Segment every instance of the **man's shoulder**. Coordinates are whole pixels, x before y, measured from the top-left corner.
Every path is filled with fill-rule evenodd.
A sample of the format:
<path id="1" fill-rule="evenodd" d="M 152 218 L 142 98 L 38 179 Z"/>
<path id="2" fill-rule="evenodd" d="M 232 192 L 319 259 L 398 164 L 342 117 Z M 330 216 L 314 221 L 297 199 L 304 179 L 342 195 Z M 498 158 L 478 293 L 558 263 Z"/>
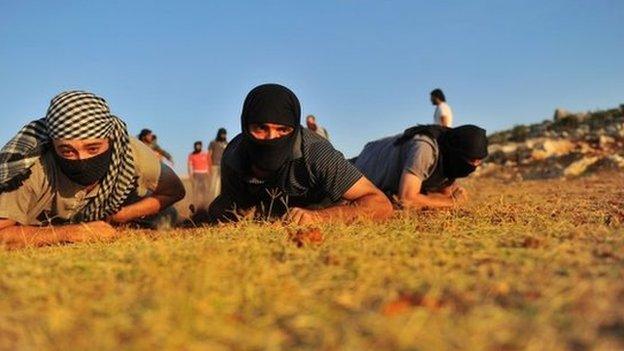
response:
<path id="1" fill-rule="evenodd" d="M 51 180 L 55 177 L 57 170 L 57 165 L 52 150 L 48 150 L 40 155 L 29 159 L 32 165 L 29 167 L 30 175 L 26 179 L 22 185 L 27 187 L 36 192 L 46 187 L 46 185 L 51 184 Z"/>
<path id="2" fill-rule="evenodd" d="M 318 134 L 306 128 L 307 129 L 302 129 L 302 151 L 304 155 L 317 155 L 326 152 L 336 150 L 333 146 L 329 141 Z"/>
<path id="3" fill-rule="evenodd" d="M 409 141 L 415 144 L 420 144 L 424 143 L 429 144 L 433 146 L 437 146 L 437 142 L 435 139 L 428 135 L 421 134 L 417 134 Z"/>
<path id="4" fill-rule="evenodd" d="M 129 146 L 132 151 L 134 156 L 137 156 L 142 157 L 146 154 L 153 154 L 154 152 L 152 147 L 144 143 L 135 137 L 130 135 L 129 140 Z"/>
<path id="5" fill-rule="evenodd" d="M 231 140 L 227 145 L 223 153 L 221 162 L 228 167 L 234 169 L 241 169 L 242 165 L 242 156 L 241 154 L 242 150 L 243 134 L 239 134 Z"/>
<path id="6" fill-rule="evenodd" d="M 301 130 L 302 135 L 302 139 L 305 145 L 311 146 L 315 146 L 328 145 L 333 148 L 333 147 L 329 141 L 320 135 L 316 132 L 312 131 L 307 128 L 305 128 Z"/>
<path id="7" fill-rule="evenodd" d="M 425 135 L 415 135 L 409 142 L 410 148 L 415 151 L 419 151 L 421 152 L 425 151 L 434 155 L 437 154 L 438 146 L 437 141 L 429 136 Z"/>

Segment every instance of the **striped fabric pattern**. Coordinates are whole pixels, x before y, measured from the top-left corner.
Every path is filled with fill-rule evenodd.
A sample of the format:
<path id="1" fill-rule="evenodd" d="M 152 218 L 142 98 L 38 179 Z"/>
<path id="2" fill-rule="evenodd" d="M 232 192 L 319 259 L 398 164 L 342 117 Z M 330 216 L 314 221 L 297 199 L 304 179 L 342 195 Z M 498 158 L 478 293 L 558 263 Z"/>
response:
<path id="1" fill-rule="evenodd" d="M 237 211 L 256 207 L 258 217 L 266 218 L 283 216 L 293 207 L 302 207 L 307 208 L 316 207 L 321 208 L 340 201 L 348 190 L 362 178 L 363 174 L 326 140 L 312 131 L 301 129 L 295 141 L 292 152 L 292 158 L 270 181 L 259 179 L 252 175 L 246 167 L 248 160 L 241 133 L 229 143 L 222 159 L 221 169 L 222 191 L 210 206 L 208 222 L 213 223 L 238 221 Z"/>
<path id="2" fill-rule="evenodd" d="M 73 218 L 71 222 L 77 222 L 101 220 L 118 212 L 127 197 L 136 186 L 134 159 L 130 147 L 130 141 L 126 125 L 121 119 L 112 115 L 105 100 L 91 93 L 82 91 L 68 91 L 60 94 L 53 98 L 45 118 L 34 121 L 22 128 L 15 137 L 0 150 L 0 192 L 11 190 L 28 178 L 32 166 L 43 152 L 49 148 L 52 140 L 79 140 L 109 138 L 113 150 L 109 171 L 100 183 L 99 191 L 93 199 Z"/>

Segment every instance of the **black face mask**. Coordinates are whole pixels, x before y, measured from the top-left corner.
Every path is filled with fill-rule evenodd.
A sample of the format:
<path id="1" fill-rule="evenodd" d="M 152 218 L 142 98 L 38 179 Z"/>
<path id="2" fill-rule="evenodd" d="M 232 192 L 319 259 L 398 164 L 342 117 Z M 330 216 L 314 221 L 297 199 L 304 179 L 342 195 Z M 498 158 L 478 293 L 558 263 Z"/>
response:
<path id="1" fill-rule="evenodd" d="M 466 177 L 476 170 L 476 166 L 472 165 L 468 160 L 481 160 L 488 156 L 488 142 L 485 130 L 473 125 L 465 125 L 451 129 L 445 132 L 441 147 L 443 155 L 444 173 L 447 177 L 452 179 Z"/>
<path id="2" fill-rule="evenodd" d="M 476 170 L 476 166 L 471 164 L 462 158 L 458 157 L 447 157 L 443 160 L 444 162 L 444 175 L 452 179 L 461 178 L 466 177 L 472 173 Z"/>
<path id="3" fill-rule="evenodd" d="M 271 173 L 277 172 L 285 163 L 291 159 L 292 153 L 292 142 L 295 136 L 294 132 L 289 135 L 277 139 L 267 140 L 255 140 L 253 141 L 245 140 L 246 149 L 249 159 L 254 166 L 263 171 Z"/>
<path id="4" fill-rule="evenodd" d="M 265 84 L 255 88 L 246 96 L 241 117 L 241 123 L 244 139 L 244 148 L 252 165 L 265 172 L 274 173 L 281 169 L 292 157 L 292 152 L 297 135 L 300 129 L 301 108 L 298 100 L 294 93 L 284 86 L 273 84 Z M 248 129 L 251 124 L 262 124 L 271 123 L 289 126 L 293 128 L 293 133 L 278 139 L 266 140 L 259 140 L 253 137 Z"/>
<path id="5" fill-rule="evenodd" d="M 112 154 L 112 147 L 109 147 L 109 150 L 99 155 L 87 159 L 79 160 L 72 160 L 61 157 L 55 151 L 54 154 L 56 159 L 63 173 L 72 181 L 83 186 L 87 186 L 95 184 L 100 181 L 105 177 L 109 170 Z"/>

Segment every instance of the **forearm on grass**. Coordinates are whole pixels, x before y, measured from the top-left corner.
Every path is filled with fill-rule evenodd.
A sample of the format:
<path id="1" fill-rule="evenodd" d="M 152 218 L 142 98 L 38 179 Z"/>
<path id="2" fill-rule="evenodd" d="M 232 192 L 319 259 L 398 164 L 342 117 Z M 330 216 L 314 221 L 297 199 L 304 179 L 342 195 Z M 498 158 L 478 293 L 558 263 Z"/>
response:
<path id="1" fill-rule="evenodd" d="M 159 213 L 163 207 L 161 200 L 154 196 L 151 196 L 144 198 L 137 202 L 130 205 L 124 207 L 112 217 L 112 221 L 116 223 L 121 224 L 127 223 L 133 220 L 152 215 Z"/>
<path id="2" fill-rule="evenodd" d="M 101 238 L 102 236 L 98 228 L 94 228 L 89 222 L 83 224 L 79 224 L 59 226 L 49 226 L 45 227 L 13 225 L 0 230 L 0 243 L 10 249 L 20 248 L 30 246 L 38 247 L 64 243 L 87 241 L 91 239 Z"/>
<path id="3" fill-rule="evenodd" d="M 392 215 L 392 208 L 390 203 L 385 196 L 374 193 L 373 194 L 365 195 L 358 199 L 352 202 L 323 209 L 314 211 L 322 220 L 330 222 L 342 222 L 349 223 L 362 218 L 369 218 L 377 221 L 385 219 Z"/>
<path id="4" fill-rule="evenodd" d="M 179 178 L 168 166 L 162 165 L 160 178 L 157 186 L 153 193 L 149 196 L 144 198 L 137 202 L 127 206 L 122 207 L 119 212 L 112 216 L 111 221 L 117 223 L 121 224 L 129 222 L 135 219 L 157 214 L 162 210 L 183 199 L 186 194 L 184 186 Z"/>
<path id="5" fill-rule="evenodd" d="M 405 208 L 412 208 L 416 209 L 425 208 L 449 208 L 455 206 L 458 202 L 451 196 L 440 193 L 431 193 L 429 194 L 417 194 L 409 197 L 405 197 L 400 199 L 401 206 Z"/>

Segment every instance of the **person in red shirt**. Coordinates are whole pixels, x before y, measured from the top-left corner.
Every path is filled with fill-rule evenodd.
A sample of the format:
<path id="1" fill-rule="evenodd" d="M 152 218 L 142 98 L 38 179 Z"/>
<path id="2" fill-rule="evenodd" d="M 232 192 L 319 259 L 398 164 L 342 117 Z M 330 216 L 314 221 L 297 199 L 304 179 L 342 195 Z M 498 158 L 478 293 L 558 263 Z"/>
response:
<path id="1" fill-rule="evenodd" d="M 203 209 L 207 207 L 208 203 L 208 183 L 210 174 L 211 158 L 208 152 L 203 150 L 203 145 L 201 141 L 194 142 L 194 151 L 188 155 L 188 172 L 192 185 L 192 203 L 196 209 Z"/>

